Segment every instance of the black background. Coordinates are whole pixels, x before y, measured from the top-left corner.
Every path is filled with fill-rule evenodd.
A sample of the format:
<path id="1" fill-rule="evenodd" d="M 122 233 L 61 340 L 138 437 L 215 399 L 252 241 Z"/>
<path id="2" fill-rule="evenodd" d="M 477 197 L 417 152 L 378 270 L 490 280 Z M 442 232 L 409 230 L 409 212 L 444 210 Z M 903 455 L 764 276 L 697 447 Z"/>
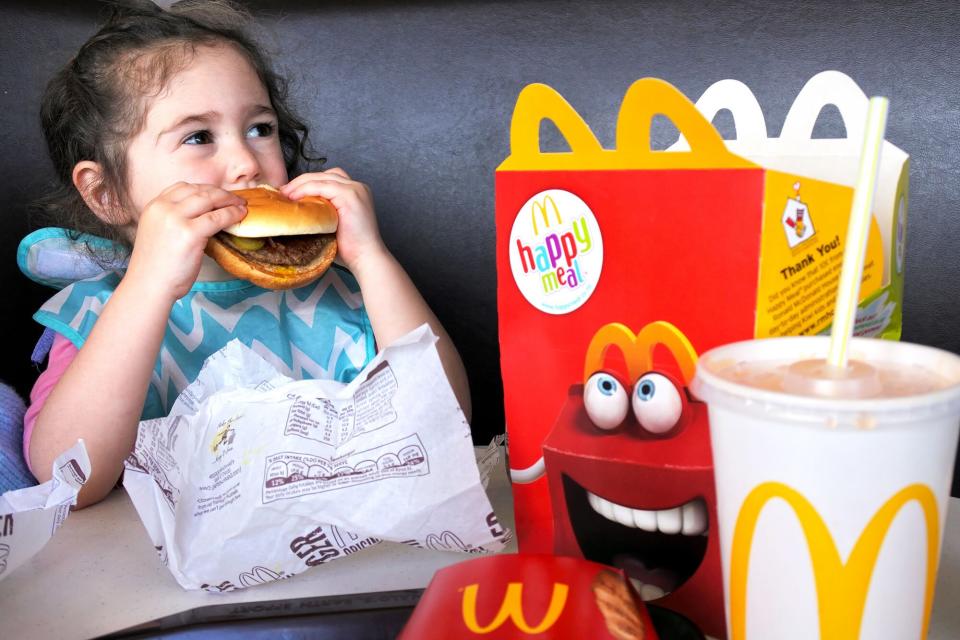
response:
<path id="1" fill-rule="evenodd" d="M 960 230 L 958 64 L 957 43 L 960 3 L 949 1 L 897 2 L 772 2 L 768 1 L 526 2 L 247 2 L 259 19 L 261 38 L 291 82 L 295 105 L 311 126 L 316 150 L 373 188 L 383 235 L 455 340 L 467 366 L 473 392 L 475 441 L 482 444 L 504 429 L 498 354 L 494 255 L 493 170 L 508 155 L 510 117 L 519 90 L 530 82 L 544 82 L 556 88 L 581 114 L 605 146 L 613 146 L 615 116 L 626 87 L 641 76 L 662 76 L 694 100 L 715 80 L 731 77 L 750 85 L 764 109 L 769 136 L 778 135 L 789 106 L 804 82 L 818 71 L 837 68 L 853 77 L 868 95 L 885 95 L 892 101 L 886 138 L 912 155 L 903 339 L 960 352 L 960 299 L 958 295 Z M 28 357 L 40 332 L 29 316 L 52 292 L 23 278 L 13 262 L 18 242 L 33 227 L 25 208 L 53 177 L 38 126 L 38 98 L 47 79 L 95 29 L 97 2 L 6 1 L 0 14 L 0 123 L 5 149 L 0 155 L 0 263 L 0 296 L 7 348 L 0 360 L 0 378 L 26 395 L 36 375 Z M 843 133 L 838 115 L 827 110 L 814 132 L 827 137 Z M 652 135 L 660 149 L 676 139 L 670 124 L 657 121 Z M 545 130 L 546 148 L 563 148 L 553 131 Z M 721 113 L 716 126 L 730 136 L 732 121 Z"/>

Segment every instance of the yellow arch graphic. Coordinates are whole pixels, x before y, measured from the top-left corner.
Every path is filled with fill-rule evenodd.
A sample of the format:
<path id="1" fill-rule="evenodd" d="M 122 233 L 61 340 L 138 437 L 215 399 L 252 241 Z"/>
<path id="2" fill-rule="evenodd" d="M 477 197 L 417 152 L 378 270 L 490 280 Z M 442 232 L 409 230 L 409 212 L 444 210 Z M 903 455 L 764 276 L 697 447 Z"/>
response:
<path id="1" fill-rule="evenodd" d="M 746 640 L 746 599 L 749 562 L 755 529 L 762 510 L 771 499 L 782 498 L 796 514 L 808 543 L 817 595 L 821 640 L 858 640 L 873 570 L 883 542 L 893 521 L 904 505 L 916 499 L 923 510 L 926 524 L 927 557 L 923 623 L 920 638 L 926 638 L 932 604 L 939 549 L 939 514 L 935 495 L 927 485 L 915 484 L 906 487 L 894 495 L 878 510 L 862 532 L 845 565 L 841 560 L 833 538 L 819 513 L 802 494 L 782 483 L 768 482 L 754 488 L 742 504 L 734 530 L 730 566 L 730 608 L 731 640 Z"/>
<path id="2" fill-rule="evenodd" d="M 657 345 L 664 345 L 671 352 L 680 368 L 684 384 L 689 384 L 694 375 L 698 356 L 690 341 L 675 325 L 665 321 L 655 321 L 643 327 L 636 335 L 623 323 L 610 323 L 600 328 L 590 342 L 585 358 L 583 381 L 585 385 L 590 376 L 602 369 L 607 351 L 614 346 L 620 349 L 624 356 L 632 382 L 652 368 L 653 351 Z"/>
<path id="3" fill-rule="evenodd" d="M 562 224 L 562 218 L 558 207 L 551 196 L 547 194 L 542 202 L 534 201 L 531 207 L 531 219 L 534 235 L 539 236 L 537 221 L 537 213 L 539 213 L 543 222 L 545 227 L 549 229 L 551 225 L 549 217 L 548 204 L 553 211 L 557 224 Z"/>
<path id="4" fill-rule="evenodd" d="M 485 626 L 481 626 L 476 617 L 476 604 L 479 585 L 475 584 L 468 585 L 464 590 L 462 601 L 462 617 L 469 630 L 476 634 L 488 634 L 498 629 L 510 618 L 516 628 L 526 634 L 536 634 L 544 632 L 553 626 L 563 611 L 567 599 L 569 588 L 565 583 L 554 583 L 550 601 L 547 611 L 540 623 L 534 627 L 528 625 L 523 613 L 522 604 L 522 592 L 523 584 L 519 582 L 510 582 L 500 608 L 492 622 Z"/>

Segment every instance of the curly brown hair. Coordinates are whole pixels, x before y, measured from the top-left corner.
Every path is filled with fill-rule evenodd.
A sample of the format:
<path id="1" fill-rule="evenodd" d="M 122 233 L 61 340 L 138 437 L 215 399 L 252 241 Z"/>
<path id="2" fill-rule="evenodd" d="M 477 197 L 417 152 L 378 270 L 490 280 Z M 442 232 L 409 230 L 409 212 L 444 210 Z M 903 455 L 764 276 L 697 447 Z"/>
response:
<path id="1" fill-rule="evenodd" d="M 72 174 L 75 164 L 88 159 L 102 166 L 102 178 L 93 193 L 108 196 L 111 202 L 126 202 L 126 149 L 128 141 L 142 128 L 146 114 L 147 97 L 159 95 L 173 76 L 190 62 L 199 47 L 230 45 L 246 57 L 266 89 L 278 119 L 278 134 L 288 174 L 294 175 L 303 163 L 323 163 L 325 159 L 309 155 L 308 128 L 293 112 L 287 103 L 287 81 L 272 69 L 263 51 L 247 32 L 252 19 L 247 11 L 230 0 L 183 0 L 164 10 L 149 0 L 111 0 L 103 27 L 82 45 L 75 57 L 49 81 L 41 101 L 41 124 L 58 181 L 50 194 L 35 205 L 51 220 L 71 231 L 77 240 L 83 233 L 106 238 L 120 247 L 130 248 L 119 226 L 106 223 L 91 212 L 73 183 Z M 115 261 L 117 255 L 107 256 L 87 243 L 87 251 L 103 265 Z"/>

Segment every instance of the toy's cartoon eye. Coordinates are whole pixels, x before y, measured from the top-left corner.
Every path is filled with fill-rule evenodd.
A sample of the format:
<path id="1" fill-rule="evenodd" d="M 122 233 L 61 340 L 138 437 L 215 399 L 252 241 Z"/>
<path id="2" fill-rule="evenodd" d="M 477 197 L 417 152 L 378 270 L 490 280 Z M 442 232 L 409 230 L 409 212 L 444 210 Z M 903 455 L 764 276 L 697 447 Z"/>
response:
<path id="1" fill-rule="evenodd" d="M 600 371 L 589 378 L 585 387 L 584 402 L 587 414 L 593 424 L 601 429 L 608 430 L 614 429 L 622 423 L 626 416 L 629 408 L 629 401 L 626 389 L 612 376 Z"/>
<path id="2" fill-rule="evenodd" d="M 648 432 L 659 435 L 665 434 L 674 428 L 681 418 L 683 409 L 683 401 L 677 388 L 667 377 L 656 373 L 650 373 L 641 377 L 634 386 L 634 391 L 632 395 L 632 408 L 639 424 Z"/>

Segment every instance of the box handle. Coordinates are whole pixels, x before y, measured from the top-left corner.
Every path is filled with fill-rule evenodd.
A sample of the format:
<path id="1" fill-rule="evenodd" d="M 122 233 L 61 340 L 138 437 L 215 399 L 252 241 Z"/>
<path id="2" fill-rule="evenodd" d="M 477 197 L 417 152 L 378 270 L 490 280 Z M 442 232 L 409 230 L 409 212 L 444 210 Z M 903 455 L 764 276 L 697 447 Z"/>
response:
<path id="1" fill-rule="evenodd" d="M 553 122 L 572 150 L 565 155 L 574 155 L 585 159 L 602 154 L 603 149 L 586 123 L 571 105 L 553 88 L 545 84 L 535 83 L 525 87 L 518 97 L 511 124 L 511 157 L 519 162 L 530 162 L 544 155 L 540 147 L 540 125 L 545 119 Z"/>
<path id="2" fill-rule="evenodd" d="M 846 140 L 858 148 L 863 138 L 868 102 L 867 96 L 849 76 L 838 71 L 828 70 L 819 73 L 810 78 L 800 91 L 787 114 L 780 136 L 782 140 L 803 141 L 810 140 L 817 119 L 825 106 L 833 104 L 839 110 L 846 132 Z"/>
<path id="3" fill-rule="evenodd" d="M 728 158 L 732 156 L 718 132 L 689 99 L 669 83 L 657 78 L 644 78 L 634 82 L 628 90 L 622 103 L 617 122 L 617 148 L 619 153 L 632 158 L 642 159 L 646 156 L 661 157 L 669 164 L 672 155 L 692 154 L 708 161 L 711 166 L 726 166 Z M 650 135 L 653 118 L 658 114 L 667 117 L 690 142 L 691 152 L 654 152 L 650 146 Z"/>
<path id="4" fill-rule="evenodd" d="M 755 96 L 746 84 L 736 79 L 724 79 L 711 84 L 696 102 L 697 109 L 711 124 L 719 112 L 724 109 L 729 110 L 733 117 L 735 133 L 734 140 L 742 143 L 758 145 L 767 142 L 767 131 L 763 112 Z M 690 149 L 682 132 L 676 142 L 667 150 L 680 151 Z"/>
<path id="5" fill-rule="evenodd" d="M 497 170 L 654 169 L 756 167 L 752 162 L 728 152 L 722 139 L 713 127 L 681 92 L 665 81 L 654 78 L 643 78 L 633 83 L 624 97 L 617 121 L 617 149 L 604 150 L 582 118 L 556 90 L 544 84 L 531 84 L 524 88 L 518 97 L 511 124 L 511 154 Z M 650 128 L 655 115 L 666 115 L 692 142 L 693 150 L 689 152 L 673 152 L 655 151 L 650 148 Z M 552 121 L 570 146 L 571 152 L 545 153 L 540 149 L 540 124 L 545 118 Z"/>

